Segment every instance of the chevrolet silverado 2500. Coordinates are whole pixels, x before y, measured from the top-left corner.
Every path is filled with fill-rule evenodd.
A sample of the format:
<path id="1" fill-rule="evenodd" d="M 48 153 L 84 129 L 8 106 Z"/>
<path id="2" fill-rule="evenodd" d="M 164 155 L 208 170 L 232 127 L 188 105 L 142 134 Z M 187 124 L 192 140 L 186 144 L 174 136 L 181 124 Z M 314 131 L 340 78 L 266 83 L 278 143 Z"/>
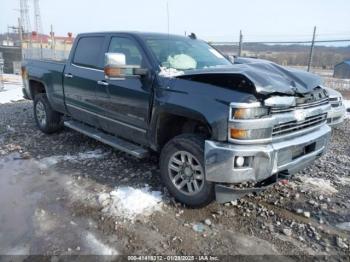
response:
<path id="1" fill-rule="evenodd" d="M 325 152 L 331 131 L 327 123 L 327 114 L 331 107 L 328 93 L 321 85 L 320 78 L 307 72 L 284 68 L 271 62 L 255 59 L 237 58 L 233 64 L 209 44 L 195 38 L 164 34 L 127 32 L 103 32 L 77 35 L 68 60 L 63 62 L 26 60 L 22 68 L 25 96 L 34 101 L 34 118 L 39 129 L 48 134 L 59 131 L 65 126 L 77 131 L 139 158 L 147 157 L 149 152 L 159 152 L 161 178 L 170 193 L 179 201 L 193 207 L 205 206 L 215 198 L 220 202 L 230 201 L 250 192 L 257 192 L 281 179 L 287 178 L 310 164 Z"/>

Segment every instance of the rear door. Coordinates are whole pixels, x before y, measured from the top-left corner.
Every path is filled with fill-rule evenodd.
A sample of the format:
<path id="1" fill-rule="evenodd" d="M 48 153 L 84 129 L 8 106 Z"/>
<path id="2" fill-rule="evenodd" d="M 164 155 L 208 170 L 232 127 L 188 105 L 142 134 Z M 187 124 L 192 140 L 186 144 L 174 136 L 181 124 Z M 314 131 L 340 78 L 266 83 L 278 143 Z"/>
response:
<path id="1" fill-rule="evenodd" d="M 95 92 L 98 85 L 97 81 L 104 78 L 103 64 L 105 43 L 106 37 L 102 35 L 89 35 L 80 37 L 76 45 L 74 54 L 70 59 L 70 61 L 67 65 L 64 74 L 64 83 L 65 100 L 68 112 L 70 113 L 72 117 L 97 127 L 99 126 L 98 118 L 96 114 L 98 110 L 96 104 L 96 99 Z"/>
<path id="2" fill-rule="evenodd" d="M 101 84 L 96 93 L 101 113 L 104 117 L 99 119 L 101 127 L 107 131 L 143 144 L 147 139 L 146 135 L 148 127 L 150 104 L 152 92 L 152 81 L 150 76 L 129 76 L 121 79 L 105 80 L 103 76 L 100 80 L 106 82 Z M 142 48 L 136 40 L 130 36 L 126 35 L 112 35 L 109 41 L 107 52 L 112 53 L 123 53 L 126 57 L 126 61 L 127 65 L 134 65 L 143 68 L 152 69 Z M 106 94 L 110 99 L 105 100 Z"/>

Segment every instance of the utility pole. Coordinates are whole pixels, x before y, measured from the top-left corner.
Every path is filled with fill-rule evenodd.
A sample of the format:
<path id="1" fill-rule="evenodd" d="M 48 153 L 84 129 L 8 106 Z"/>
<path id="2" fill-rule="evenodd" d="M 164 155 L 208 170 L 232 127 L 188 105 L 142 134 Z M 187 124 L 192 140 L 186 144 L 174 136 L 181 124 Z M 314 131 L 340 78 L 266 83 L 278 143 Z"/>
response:
<path id="1" fill-rule="evenodd" d="M 20 42 L 20 47 L 22 59 L 24 59 L 23 44 L 23 30 L 21 22 L 21 20 L 22 19 L 18 18 L 18 31 Z"/>
<path id="2" fill-rule="evenodd" d="M 242 47 L 243 39 L 242 30 L 240 30 L 239 41 L 238 52 L 238 56 L 241 56 L 242 54 Z"/>
<path id="3" fill-rule="evenodd" d="M 56 56 L 55 51 L 55 40 L 53 28 L 53 25 L 51 24 L 50 34 L 51 38 L 51 45 L 52 55 L 51 59 L 55 59 Z"/>
<path id="4" fill-rule="evenodd" d="M 314 48 L 315 39 L 316 33 L 316 26 L 314 26 L 313 35 L 312 42 L 311 44 L 309 56 L 308 63 L 307 71 L 309 72 L 311 67 L 312 63 Z"/>
<path id="5" fill-rule="evenodd" d="M 10 29 L 9 25 L 7 25 L 7 46 L 11 45 L 9 44 L 10 38 L 9 36 L 10 34 L 9 28 Z"/>

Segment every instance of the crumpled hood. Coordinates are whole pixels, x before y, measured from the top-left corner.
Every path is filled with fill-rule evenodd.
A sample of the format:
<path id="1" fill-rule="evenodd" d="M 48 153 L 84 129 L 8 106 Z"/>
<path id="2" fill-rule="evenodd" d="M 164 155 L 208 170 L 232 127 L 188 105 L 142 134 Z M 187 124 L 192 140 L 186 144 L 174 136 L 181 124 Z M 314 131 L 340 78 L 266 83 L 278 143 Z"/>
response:
<path id="1" fill-rule="evenodd" d="M 225 74 L 242 75 L 250 80 L 254 85 L 257 93 L 263 94 L 265 95 L 273 93 L 281 93 L 291 95 L 308 93 L 318 87 L 322 84 L 321 78 L 316 75 L 300 70 L 283 67 L 272 62 L 264 60 L 255 59 L 237 58 L 232 66 L 219 68 L 211 68 L 200 70 L 194 70 L 186 71 L 180 78 L 193 75 L 218 74 Z"/>

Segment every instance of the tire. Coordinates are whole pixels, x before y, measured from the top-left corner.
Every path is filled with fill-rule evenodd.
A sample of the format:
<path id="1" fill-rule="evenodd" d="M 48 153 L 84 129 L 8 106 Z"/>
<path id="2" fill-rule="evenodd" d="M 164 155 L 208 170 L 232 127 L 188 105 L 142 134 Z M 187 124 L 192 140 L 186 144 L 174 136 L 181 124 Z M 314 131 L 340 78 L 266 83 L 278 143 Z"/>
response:
<path id="1" fill-rule="evenodd" d="M 176 137 L 169 141 L 162 149 L 160 159 L 160 169 L 162 181 L 172 196 L 178 201 L 190 207 L 195 208 L 206 206 L 214 200 L 214 185 L 212 182 L 206 181 L 205 175 L 204 156 L 204 139 L 196 135 L 190 134 L 185 134 Z"/>
<path id="2" fill-rule="evenodd" d="M 34 99 L 34 116 L 37 127 L 43 132 L 47 134 L 51 134 L 55 132 L 60 131 L 63 127 L 63 119 L 62 115 L 58 112 L 53 110 L 49 102 L 45 93 L 40 93 L 42 94 L 37 94 Z"/>

